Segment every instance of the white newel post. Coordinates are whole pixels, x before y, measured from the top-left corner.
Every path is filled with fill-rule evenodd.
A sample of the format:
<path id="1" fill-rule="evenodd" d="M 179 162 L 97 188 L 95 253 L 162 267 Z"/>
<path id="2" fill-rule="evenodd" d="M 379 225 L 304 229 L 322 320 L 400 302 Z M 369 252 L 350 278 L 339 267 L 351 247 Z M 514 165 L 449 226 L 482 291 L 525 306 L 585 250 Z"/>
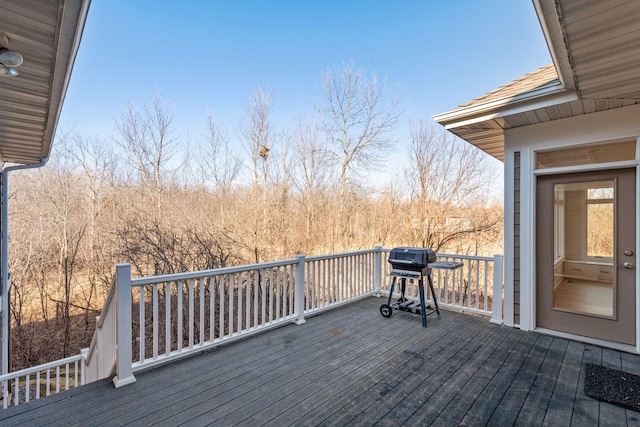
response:
<path id="1" fill-rule="evenodd" d="M 494 258 L 494 266 L 493 287 L 492 314 L 491 323 L 502 324 L 503 281 L 503 256 L 495 253 Z"/>
<path id="2" fill-rule="evenodd" d="M 374 274 L 374 294 L 377 298 L 381 296 L 382 273 L 381 275 L 382 267 L 382 246 L 377 245 L 379 246 L 375 246 Z"/>
<path id="3" fill-rule="evenodd" d="M 113 382 L 116 388 L 135 382 L 136 380 L 132 372 L 132 325 L 131 312 L 132 308 L 131 287 L 131 266 L 128 264 L 118 264 L 116 268 L 116 294 L 117 310 L 116 314 L 117 346 L 116 375 L 113 380 Z"/>
<path id="4" fill-rule="evenodd" d="M 80 350 L 81 355 L 80 366 L 80 384 L 83 385 L 88 383 L 87 378 L 87 374 L 85 364 L 86 366 L 86 361 L 89 349 L 85 348 Z"/>
<path id="5" fill-rule="evenodd" d="M 295 286 L 295 323 L 299 325 L 303 324 L 306 322 L 304 318 L 304 286 L 305 264 L 305 256 L 301 255 L 297 255 L 296 258 L 298 262 L 296 269 Z"/>

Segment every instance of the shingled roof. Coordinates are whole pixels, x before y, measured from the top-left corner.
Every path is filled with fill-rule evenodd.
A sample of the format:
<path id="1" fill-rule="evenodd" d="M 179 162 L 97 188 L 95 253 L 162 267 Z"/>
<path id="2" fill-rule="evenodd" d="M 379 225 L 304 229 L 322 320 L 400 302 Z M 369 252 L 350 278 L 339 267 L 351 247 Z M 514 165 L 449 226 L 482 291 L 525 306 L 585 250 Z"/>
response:
<path id="1" fill-rule="evenodd" d="M 527 93 L 531 91 L 550 86 L 556 86 L 561 84 L 553 63 L 543 67 L 485 94 L 459 106 L 455 111 L 459 109 L 465 109 L 473 106 L 487 103 L 499 100 L 512 99 Z"/>
<path id="2" fill-rule="evenodd" d="M 640 56 L 640 1 L 610 0 L 606 2 L 576 2 L 572 0 L 535 0 L 534 6 L 542 27 L 554 64 L 548 65 L 457 107 L 451 111 L 434 116 L 434 120 L 443 125 L 450 131 L 500 160 L 504 158 L 504 130 L 596 112 L 640 104 L 640 75 L 637 71 Z"/>

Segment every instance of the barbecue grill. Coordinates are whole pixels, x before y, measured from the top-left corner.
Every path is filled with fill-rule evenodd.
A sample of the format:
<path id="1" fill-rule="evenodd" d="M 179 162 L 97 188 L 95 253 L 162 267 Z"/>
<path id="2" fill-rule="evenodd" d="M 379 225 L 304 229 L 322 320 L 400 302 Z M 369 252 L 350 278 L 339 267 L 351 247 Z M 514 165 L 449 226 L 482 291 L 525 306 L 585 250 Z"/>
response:
<path id="1" fill-rule="evenodd" d="M 436 313 L 440 317 L 439 308 L 431 277 L 432 268 L 439 268 L 452 269 L 459 268 L 463 264 L 455 262 L 436 262 L 437 257 L 434 250 L 425 248 L 399 247 L 391 250 L 388 261 L 391 265 L 390 275 L 392 279 L 389 293 L 388 302 L 380 307 L 381 314 L 387 318 L 391 317 L 393 309 L 410 312 L 421 315 L 423 327 L 427 327 L 427 316 Z M 407 280 L 418 280 L 419 302 L 408 300 L 405 296 Z M 434 307 L 425 304 L 424 279 L 426 275 L 433 300 Z M 396 302 L 392 303 L 393 292 L 398 278 L 400 278 L 400 297 Z"/>

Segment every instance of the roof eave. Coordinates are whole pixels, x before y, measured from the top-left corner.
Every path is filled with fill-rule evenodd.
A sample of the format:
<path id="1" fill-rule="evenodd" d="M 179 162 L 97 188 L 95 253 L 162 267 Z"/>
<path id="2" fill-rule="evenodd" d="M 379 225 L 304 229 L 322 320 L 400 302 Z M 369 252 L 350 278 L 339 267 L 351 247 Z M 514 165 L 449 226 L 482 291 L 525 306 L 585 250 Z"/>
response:
<path id="1" fill-rule="evenodd" d="M 561 82 L 557 82 L 548 84 L 515 96 L 506 97 L 479 104 L 470 105 L 469 107 L 460 108 L 447 112 L 432 116 L 435 121 L 445 126 L 447 129 L 468 124 L 510 115 L 539 108 L 542 108 L 566 102 L 570 102 L 578 99 L 577 95 L 574 91 L 565 89 Z"/>
<path id="2" fill-rule="evenodd" d="M 573 91 L 576 87 L 575 77 L 571 63 L 562 16 L 558 11 L 555 0 L 533 0 L 534 7 L 558 76 L 559 80 L 566 89 Z"/>
<path id="3" fill-rule="evenodd" d="M 57 37 L 57 43 L 55 63 L 51 76 L 51 88 L 48 109 L 46 116 L 46 126 L 43 137 L 41 159 L 38 163 L 45 161 L 49 157 L 67 89 L 82 36 L 91 0 L 68 0 L 60 4 L 62 8 L 62 16 Z"/>

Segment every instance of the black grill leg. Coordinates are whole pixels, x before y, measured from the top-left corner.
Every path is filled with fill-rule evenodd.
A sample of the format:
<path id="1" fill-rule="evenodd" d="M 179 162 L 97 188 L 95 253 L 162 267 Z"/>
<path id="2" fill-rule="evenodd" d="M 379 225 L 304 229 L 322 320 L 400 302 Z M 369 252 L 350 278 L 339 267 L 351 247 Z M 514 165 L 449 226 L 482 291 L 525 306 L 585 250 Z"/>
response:
<path id="1" fill-rule="evenodd" d="M 439 308 L 436 295 L 434 289 L 430 273 L 428 276 L 427 276 L 431 293 L 431 295 L 433 299 L 438 318 L 440 318 L 440 315 Z"/>
<path id="2" fill-rule="evenodd" d="M 388 299 L 387 305 L 391 306 L 392 297 L 397 278 L 394 276 L 392 280 L 390 289 Z"/>
<path id="3" fill-rule="evenodd" d="M 423 283 L 423 279 L 421 278 L 418 283 L 419 287 L 420 305 L 422 319 L 422 323 L 423 327 L 427 327 L 427 317 L 425 305 L 425 296 Z"/>

